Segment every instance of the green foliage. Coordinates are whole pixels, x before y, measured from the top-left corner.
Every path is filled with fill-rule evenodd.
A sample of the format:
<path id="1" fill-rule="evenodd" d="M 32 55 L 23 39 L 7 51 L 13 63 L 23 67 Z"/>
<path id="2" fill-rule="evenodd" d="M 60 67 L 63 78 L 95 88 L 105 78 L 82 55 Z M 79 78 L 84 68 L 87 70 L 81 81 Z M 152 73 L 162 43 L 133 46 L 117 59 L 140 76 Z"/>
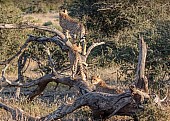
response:
<path id="1" fill-rule="evenodd" d="M 44 26 L 48 26 L 54 24 L 50 21 L 46 22 L 42 25 Z"/>
<path id="2" fill-rule="evenodd" d="M 168 61 L 170 50 L 170 46 L 169 41 L 170 35 L 169 31 L 170 27 L 169 6 L 169 1 L 167 0 L 162 1 L 158 0 L 153 0 L 149 1 L 143 0 L 110 0 L 106 1 L 102 0 L 97 0 L 93 1 L 87 0 L 73 0 L 73 2 L 64 4 L 62 8 L 66 8 L 70 11 L 70 15 L 74 16 L 78 18 L 83 21 L 88 29 L 88 34 L 89 38 L 87 40 L 95 42 L 97 40 L 104 41 L 107 43 L 100 47 L 96 48 L 94 52 L 91 53 L 90 59 L 94 58 L 93 63 L 97 63 L 97 66 L 107 66 L 113 63 L 117 63 L 120 67 L 125 75 L 127 75 L 126 79 L 129 80 L 133 80 L 138 59 L 138 47 L 139 35 L 143 36 L 148 46 L 148 50 L 146 64 L 146 69 L 148 75 L 152 74 L 152 79 L 156 79 L 159 80 L 161 76 L 168 72 L 169 68 L 168 67 L 169 63 Z M 127 72 L 132 69 L 131 73 Z M 92 62 L 92 60 L 88 61 Z"/>
<path id="3" fill-rule="evenodd" d="M 5 2 L 1 1 L 0 1 L 0 23 L 18 23 L 22 20 L 21 13 L 20 9 L 16 8 L 12 2 L 3 1 Z"/>
<path id="4" fill-rule="evenodd" d="M 91 1 L 89 0 L 74 0 L 72 4 L 68 5 L 68 7 L 65 5 L 63 5 L 63 8 L 68 8 L 71 12 L 70 14 L 80 19 L 85 22 L 88 29 L 88 30 L 92 30 L 95 35 L 99 37 L 111 37 L 121 30 L 126 27 L 130 27 L 130 22 L 131 22 L 130 18 L 125 11 L 126 10 L 121 8 L 123 8 L 131 6 L 131 4 L 130 3 L 123 1 L 123 2 L 117 1 L 107 1 L 107 2 L 103 0 L 98 1 L 98 0 Z M 124 2 L 124 4 L 122 3 Z"/>
<path id="5" fill-rule="evenodd" d="M 89 43 L 101 41 L 105 41 L 106 44 L 98 47 L 92 52 L 88 61 L 94 63 L 98 66 L 111 66 L 111 64 L 115 63 L 119 65 L 125 75 L 127 75 L 126 80 L 133 80 L 134 76 L 135 68 L 137 64 L 138 50 L 138 43 L 139 35 L 143 36 L 148 46 L 148 51 L 146 65 L 146 70 L 148 75 L 152 75 L 152 79 L 160 80 L 164 73 L 168 73 L 169 67 L 169 62 L 168 62 L 170 46 L 169 41 L 170 35 L 169 30 L 170 28 L 169 5 L 167 0 L 162 1 L 156 0 L 146 1 L 138 0 L 121 0 L 123 1 L 116 0 L 102 1 L 97 0 L 93 1 L 85 0 L 66 0 L 61 8 L 67 8 L 72 16 L 79 18 L 86 26 L 88 33 L 87 40 L 89 40 Z M 0 16 L 0 23 L 18 23 L 22 21 L 21 10 L 28 13 L 37 12 L 45 12 L 53 10 L 57 10 L 63 1 L 63 0 L 57 1 L 53 1 L 39 0 L 32 1 L 26 0 L 22 1 L 18 0 L 14 2 L 1 0 L 0 9 L 1 9 Z M 1 61 L 14 54 L 20 45 L 26 40 L 27 32 L 42 36 L 50 36 L 50 34 L 46 32 L 41 31 L 19 30 L 0 30 Z M 65 58 L 66 54 L 62 54 L 61 50 L 57 47 L 51 51 L 56 56 L 53 56 L 56 61 L 57 65 L 63 65 L 61 60 Z M 43 47 L 35 42 L 30 50 L 32 51 L 31 54 L 43 55 L 41 59 L 48 59 L 44 57 Z M 53 24 L 49 21 L 43 25 L 49 25 Z M 54 7 L 59 6 L 56 8 Z"/>
<path id="6" fill-rule="evenodd" d="M 1 56 L 0 55 L 0 60 L 3 60 L 8 57 L 14 54 L 22 42 L 21 39 L 22 41 L 25 37 L 25 36 L 21 30 L 17 30 L 13 29 L 14 30 L 5 29 L 1 29 L 0 32 L 0 46 L 1 46 L 0 50 Z M 0 23 L 17 23 L 21 22 L 22 18 L 21 16 L 21 12 L 20 9 L 16 8 L 12 2 L 0 2 Z"/>
<path id="7" fill-rule="evenodd" d="M 14 1 L 16 6 L 22 10 L 23 12 L 30 13 L 46 13 L 52 11 L 57 11 L 59 7 L 63 2 L 65 0 L 21 0 L 23 1 L 19 0 L 12 0 Z"/>

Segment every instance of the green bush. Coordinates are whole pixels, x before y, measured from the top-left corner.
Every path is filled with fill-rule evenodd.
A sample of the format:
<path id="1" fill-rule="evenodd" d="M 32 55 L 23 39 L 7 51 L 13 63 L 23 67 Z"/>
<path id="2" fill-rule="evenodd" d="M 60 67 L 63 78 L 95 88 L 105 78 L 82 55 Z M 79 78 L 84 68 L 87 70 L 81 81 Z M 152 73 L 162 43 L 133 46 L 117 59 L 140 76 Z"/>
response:
<path id="1" fill-rule="evenodd" d="M 8 57 L 12 55 L 16 52 L 16 50 L 22 42 L 22 41 L 25 37 L 22 33 L 22 31 L 21 30 L 17 30 L 13 29 L 14 30 L 4 29 L 0 29 L 0 47 L 1 45 L 0 51 L 1 53 L 0 60 L 3 60 Z M 13 4 L 12 2 L 1 2 L 0 5 L 0 23 L 5 23 L 3 24 L 8 23 L 6 24 L 13 23 L 18 23 L 22 21 L 21 13 L 20 9 L 16 8 Z"/>
<path id="2" fill-rule="evenodd" d="M 104 0 L 97 0 L 93 1 L 85 0 L 74 0 L 70 3 L 65 3 L 61 8 L 66 8 L 70 11 L 70 15 L 76 17 L 80 19 L 80 21 L 84 22 L 88 30 L 87 40 L 95 42 L 95 40 L 105 41 L 107 43 L 102 46 L 95 49 L 91 54 L 90 59 L 99 56 L 94 63 L 100 62 L 96 65 L 101 66 L 109 66 L 113 63 L 117 63 L 122 69 L 123 73 L 127 74 L 127 70 L 134 70 L 130 75 L 132 80 L 133 80 L 138 59 L 138 47 L 139 35 L 143 36 L 148 46 L 148 50 L 146 64 L 146 69 L 147 75 L 152 75 L 152 79 L 159 80 L 166 73 L 168 73 L 168 67 L 169 63 L 168 61 L 170 51 L 169 36 L 170 23 L 169 22 L 170 19 L 169 14 L 169 7 L 168 0 L 161 1 L 159 0 L 154 1 L 154 0 L 149 1 L 143 0 L 121 0 L 123 1 L 111 0 L 106 1 Z M 126 79 L 129 79 L 128 75 Z"/>
<path id="3" fill-rule="evenodd" d="M 28 13 L 46 13 L 52 11 L 58 11 L 59 6 L 65 1 L 63 0 L 21 0 L 23 1 L 19 0 L 11 0 L 15 3 L 15 7 L 16 6 L 22 10 L 23 12 Z"/>
<path id="4" fill-rule="evenodd" d="M 45 26 L 49 26 L 53 24 L 51 21 L 47 21 L 49 22 L 46 22 L 42 25 Z"/>
<path id="5" fill-rule="evenodd" d="M 117 33 L 124 28 L 129 27 L 130 27 L 131 21 L 130 17 L 128 16 L 127 15 L 124 8 L 127 7 L 127 8 L 132 5 L 131 4 L 125 0 L 123 2 L 119 1 L 111 1 L 99 0 L 101 1 L 96 0 L 92 1 L 86 0 L 74 0 L 72 3 L 63 5 L 62 9 L 63 8 L 67 8 L 71 13 L 70 14 L 78 18 L 85 23 L 88 29 L 93 31 L 93 34 L 95 34 L 99 37 L 111 37 Z"/>

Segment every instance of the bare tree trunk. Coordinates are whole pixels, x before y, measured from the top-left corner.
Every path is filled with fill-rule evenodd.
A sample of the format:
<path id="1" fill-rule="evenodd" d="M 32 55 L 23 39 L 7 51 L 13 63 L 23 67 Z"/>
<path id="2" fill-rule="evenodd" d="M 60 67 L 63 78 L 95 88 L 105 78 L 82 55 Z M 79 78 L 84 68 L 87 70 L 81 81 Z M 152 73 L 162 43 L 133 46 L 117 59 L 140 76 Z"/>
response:
<path id="1" fill-rule="evenodd" d="M 143 39 L 143 37 L 141 37 L 139 41 L 139 53 L 138 62 L 136 74 L 136 87 L 140 89 L 143 89 L 147 91 L 149 89 L 145 89 L 144 82 L 146 82 L 145 71 L 145 64 L 146 60 L 147 50 L 146 44 Z"/>

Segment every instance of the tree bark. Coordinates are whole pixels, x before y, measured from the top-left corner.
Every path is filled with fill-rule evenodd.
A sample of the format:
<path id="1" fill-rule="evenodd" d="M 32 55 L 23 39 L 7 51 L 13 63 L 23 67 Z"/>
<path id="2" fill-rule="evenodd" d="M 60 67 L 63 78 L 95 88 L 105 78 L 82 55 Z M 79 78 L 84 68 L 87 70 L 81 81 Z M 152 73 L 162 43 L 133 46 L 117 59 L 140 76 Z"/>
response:
<path id="1" fill-rule="evenodd" d="M 143 38 L 142 36 L 139 40 L 139 53 L 138 62 L 136 74 L 136 87 L 140 89 L 143 89 L 147 91 L 149 89 L 145 89 L 146 84 L 144 84 L 145 81 L 145 83 L 149 82 L 145 79 L 147 79 L 145 76 L 145 65 L 147 52 L 147 48 L 146 44 L 143 39 Z"/>

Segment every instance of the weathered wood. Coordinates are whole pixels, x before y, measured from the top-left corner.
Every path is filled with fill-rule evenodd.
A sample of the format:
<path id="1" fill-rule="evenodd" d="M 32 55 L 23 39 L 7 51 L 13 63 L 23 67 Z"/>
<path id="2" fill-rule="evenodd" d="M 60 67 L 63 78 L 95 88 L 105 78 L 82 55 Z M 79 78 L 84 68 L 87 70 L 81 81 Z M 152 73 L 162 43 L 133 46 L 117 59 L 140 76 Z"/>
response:
<path id="1" fill-rule="evenodd" d="M 79 108 L 83 106 L 89 106 L 93 113 L 94 118 L 99 119 L 105 119 L 109 117 L 110 117 L 115 114 L 119 114 L 119 110 L 126 106 L 127 106 L 133 102 L 133 100 L 131 96 L 131 93 L 125 93 L 117 95 L 105 93 L 94 92 L 90 92 L 84 95 L 83 95 L 77 99 L 71 104 L 65 104 L 61 106 L 55 111 L 48 115 L 41 118 L 44 121 L 50 121 L 54 120 L 59 119 Z M 127 110 L 127 112 L 123 112 L 125 116 L 127 113 L 127 115 L 132 114 L 131 112 L 128 112 L 132 110 Z M 120 113 L 122 113 L 121 111 Z M 134 113 L 136 112 L 132 112 Z"/>
<path id="2" fill-rule="evenodd" d="M 141 72 L 145 70 L 142 70 L 140 73 L 140 70 L 137 70 L 138 74 L 142 75 L 140 79 L 137 83 L 138 87 L 140 87 L 139 82 L 141 83 L 140 84 L 144 85 L 144 88 L 140 88 L 145 90 L 144 92 L 137 89 L 135 86 L 131 87 L 130 88 L 131 92 L 127 92 L 122 94 L 117 95 L 111 94 L 105 94 L 101 92 L 99 93 L 90 92 L 85 95 L 82 96 L 76 100 L 75 101 L 73 104 L 69 105 L 63 105 L 57 109 L 57 110 L 50 114 L 42 118 L 42 119 L 46 121 L 50 121 L 54 119 L 58 119 L 61 118 L 67 114 L 70 113 L 79 108 L 82 106 L 89 106 L 91 109 L 95 118 L 97 115 L 97 118 L 105 119 L 111 117 L 112 115 L 119 114 L 119 113 L 117 112 L 121 111 L 120 115 L 121 114 L 128 115 L 133 115 L 137 110 L 141 110 L 138 108 L 141 106 L 138 106 L 144 102 L 144 99 L 146 99 L 150 98 L 147 91 L 148 85 L 147 79 L 144 78 L 144 72 Z M 140 55 L 139 57 L 138 68 L 140 64 L 140 67 L 140 69 L 145 69 L 142 67 L 141 66 L 144 66 L 145 65 L 140 63 L 146 62 L 145 61 L 146 57 L 145 54 L 141 54 L 143 49 L 140 49 Z M 145 46 L 141 46 L 141 48 L 146 48 L 146 44 L 143 45 Z M 126 105 L 129 109 L 128 111 L 126 108 L 125 109 Z M 143 38 L 142 41 L 140 42 L 143 42 Z M 145 57 L 140 57 L 143 56 Z M 142 80 L 143 78 L 143 81 L 141 81 Z"/>
<path id="3" fill-rule="evenodd" d="M 139 40 L 139 53 L 138 62 L 136 74 L 136 81 L 135 79 L 136 83 L 136 87 L 140 89 L 144 89 L 144 80 L 143 80 L 145 77 L 144 78 L 145 74 L 145 64 L 146 60 L 147 48 L 146 44 L 143 39 L 143 38 L 142 36 Z"/>
<path id="4" fill-rule="evenodd" d="M 37 88 L 30 93 L 28 97 L 29 100 L 33 100 L 34 98 L 42 93 L 46 87 L 48 83 L 53 82 L 60 83 L 66 85 L 70 87 L 74 87 L 78 90 L 83 94 L 85 94 L 92 91 L 92 90 L 89 86 L 88 82 L 85 82 L 80 79 L 78 80 L 73 80 L 69 77 L 57 77 L 53 74 L 48 74 L 44 76 L 30 82 L 25 83 L 25 84 L 13 82 L 7 83 L 7 82 L 2 84 L 1 87 L 12 86 L 17 87 L 28 88 L 33 86 L 37 86 Z"/>
<path id="5" fill-rule="evenodd" d="M 0 28 L 3 29 L 26 29 L 31 28 L 41 30 L 47 31 L 51 33 L 53 33 L 57 35 L 63 40 L 65 40 L 65 35 L 60 31 L 54 28 L 49 27 L 45 26 L 39 26 L 31 24 L 0 24 Z"/>
<path id="6" fill-rule="evenodd" d="M 87 59 L 92 50 L 93 49 L 98 46 L 106 43 L 104 42 L 100 42 L 98 43 L 94 43 L 88 48 L 85 56 L 84 57 L 84 58 L 85 63 Z"/>

